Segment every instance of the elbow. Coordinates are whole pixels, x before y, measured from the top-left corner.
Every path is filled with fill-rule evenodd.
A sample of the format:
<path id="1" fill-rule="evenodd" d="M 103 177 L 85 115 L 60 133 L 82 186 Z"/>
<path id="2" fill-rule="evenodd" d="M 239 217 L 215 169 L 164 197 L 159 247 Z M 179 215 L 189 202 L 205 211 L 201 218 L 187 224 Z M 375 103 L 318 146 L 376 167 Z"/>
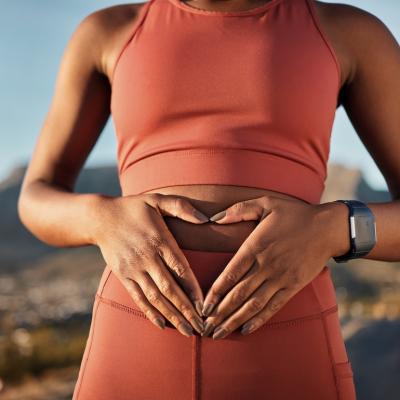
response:
<path id="1" fill-rule="evenodd" d="M 28 206 L 29 201 L 26 188 L 22 187 L 19 193 L 17 201 L 17 215 L 22 225 L 32 233 L 33 233 L 30 226 L 28 216 L 29 212 L 28 211 L 29 207 Z"/>
<path id="2" fill-rule="evenodd" d="M 22 184 L 17 200 L 17 215 L 19 220 L 24 227 L 34 236 L 38 239 L 42 240 L 37 231 L 37 221 L 35 224 L 35 215 L 34 204 L 34 200 L 32 196 L 31 188 L 30 184 Z"/>
<path id="3" fill-rule="evenodd" d="M 27 188 L 21 190 L 18 196 L 17 203 L 17 215 L 20 222 L 26 229 L 32 235 L 37 239 L 43 243 L 49 246 L 54 246 L 46 237 L 40 227 L 37 218 L 37 213 L 33 210 L 34 206 L 33 205 L 34 201 L 31 194 Z"/>
<path id="4" fill-rule="evenodd" d="M 45 206 L 41 199 L 44 197 L 41 191 L 43 182 L 44 181 L 36 180 L 28 183 L 23 183 L 17 198 L 17 206 L 16 204 L 18 218 L 23 227 L 37 239 L 46 245 L 57 248 L 61 246 L 58 243 L 54 241 L 54 235 L 50 228 L 51 224 L 46 218 L 46 215 L 43 214 Z"/>

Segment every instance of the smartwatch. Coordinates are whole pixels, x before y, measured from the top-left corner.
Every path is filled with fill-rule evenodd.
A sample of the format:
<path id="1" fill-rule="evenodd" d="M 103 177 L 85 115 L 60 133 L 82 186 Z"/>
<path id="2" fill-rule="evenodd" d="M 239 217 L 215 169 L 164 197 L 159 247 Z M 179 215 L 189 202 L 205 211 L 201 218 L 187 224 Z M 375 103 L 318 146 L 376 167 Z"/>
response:
<path id="1" fill-rule="evenodd" d="M 348 222 L 349 220 L 350 244 L 350 250 L 346 253 L 342 255 L 334 257 L 332 258 L 338 263 L 347 261 L 348 260 L 362 257 L 366 255 L 370 252 L 377 242 L 376 229 L 376 225 L 374 215 L 370 208 L 363 202 L 356 200 L 335 200 L 335 202 L 342 202 L 348 207 L 349 213 Z"/>

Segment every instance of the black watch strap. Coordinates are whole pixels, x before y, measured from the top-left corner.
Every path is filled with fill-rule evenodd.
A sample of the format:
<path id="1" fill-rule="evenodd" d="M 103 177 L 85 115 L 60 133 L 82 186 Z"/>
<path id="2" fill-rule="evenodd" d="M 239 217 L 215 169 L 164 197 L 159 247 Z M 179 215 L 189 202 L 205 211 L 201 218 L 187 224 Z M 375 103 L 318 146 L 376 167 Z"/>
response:
<path id="1" fill-rule="evenodd" d="M 368 254 L 374 246 L 376 242 L 376 228 L 374 215 L 369 207 L 364 203 L 358 200 L 334 200 L 337 202 L 342 202 L 348 207 L 349 213 L 349 226 L 350 250 L 346 253 L 342 255 L 334 257 L 332 258 L 338 263 L 347 261 L 348 260 L 362 257 Z"/>

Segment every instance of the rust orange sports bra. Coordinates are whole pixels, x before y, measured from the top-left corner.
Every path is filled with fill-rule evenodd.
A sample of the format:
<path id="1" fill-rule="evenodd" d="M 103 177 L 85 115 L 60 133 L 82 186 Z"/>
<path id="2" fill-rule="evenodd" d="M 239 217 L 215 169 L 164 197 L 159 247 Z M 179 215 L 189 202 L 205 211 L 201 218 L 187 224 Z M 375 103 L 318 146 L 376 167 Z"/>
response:
<path id="1" fill-rule="evenodd" d="M 317 19 L 314 0 L 273 0 L 251 9 L 240 11 L 211 11 L 200 9 L 177 0 L 150 0 L 141 7 L 132 34 L 118 55 L 112 76 L 111 113 L 118 142 L 117 158 L 122 195 L 137 194 L 165 186 L 196 184 L 222 184 L 262 188 L 282 192 L 312 203 L 319 203 L 325 185 L 332 127 L 337 107 L 340 82 L 340 69 L 338 60 Z"/>

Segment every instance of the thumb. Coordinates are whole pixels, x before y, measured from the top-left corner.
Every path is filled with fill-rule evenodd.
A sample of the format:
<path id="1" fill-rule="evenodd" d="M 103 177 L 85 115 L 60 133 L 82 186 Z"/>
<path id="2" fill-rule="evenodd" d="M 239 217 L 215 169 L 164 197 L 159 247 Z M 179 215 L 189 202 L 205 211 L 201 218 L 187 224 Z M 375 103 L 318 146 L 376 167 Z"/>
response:
<path id="1" fill-rule="evenodd" d="M 210 221 L 217 222 L 218 224 L 233 223 L 242 221 L 259 220 L 263 219 L 270 211 L 266 206 L 264 198 L 259 198 L 255 199 L 252 199 L 239 202 L 236 203 L 224 210 L 210 217 Z"/>
<path id="2" fill-rule="evenodd" d="M 209 222 L 209 218 L 202 213 L 193 206 L 190 201 L 183 197 L 176 195 L 168 195 L 157 193 L 156 196 L 152 196 L 148 202 L 152 207 L 156 208 L 158 212 L 162 215 L 171 216 L 179 218 L 188 222 L 193 223 L 199 224 L 200 223 Z"/>

